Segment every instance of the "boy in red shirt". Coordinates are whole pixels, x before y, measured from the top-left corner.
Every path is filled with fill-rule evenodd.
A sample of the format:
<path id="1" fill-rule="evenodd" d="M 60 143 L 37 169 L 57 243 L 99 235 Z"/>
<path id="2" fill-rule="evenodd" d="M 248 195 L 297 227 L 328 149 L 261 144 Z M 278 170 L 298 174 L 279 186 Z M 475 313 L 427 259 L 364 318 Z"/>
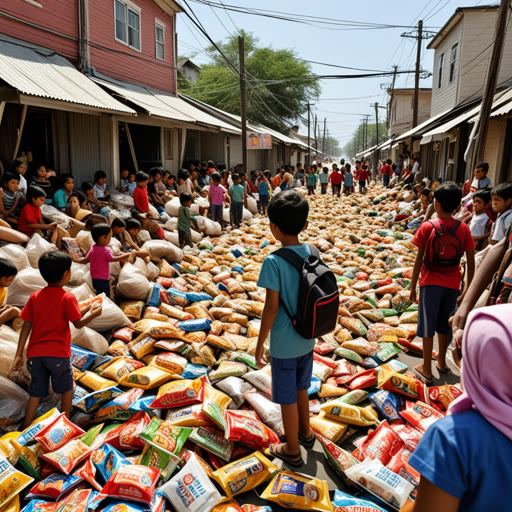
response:
<path id="1" fill-rule="evenodd" d="M 152 221 L 150 219 L 154 218 L 150 211 L 147 187 L 149 182 L 149 176 L 143 172 L 138 172 L 135 178 L 136 182 L 136 186 L 133 193 L 133 197 L 136 211 L 140 214 L 139 219 L 142 225 L 142 229 L 146 229 L 151 233 L 155 233 L 161 240 L 165 239 L 163 227 Z"/>
<path id="2" fill-rule="evenodd" d="M 23 428 L 28 427 L 34 420 L 40 400 L 48 395 L 48 382 L 51 377 L 53 391 L 62 395 L 61 409 L 70 417 L 73 397 L 73 373 L 71 365 L 71 338 L 69 322 L 77 329 L 84 327 L 93 319 L 101 314 L 102 306 L 98 301 L 80 310 L 76 297 L 62 288 L 70 281 L 72 260 L 68 253 L 57 251 L 42 254 L 38 264 L 40 272 L 48 286 L 33 293 L 19 316 L 24 322 L 20 335 L 16 354 L 13 364 L 13 371 L 18 371 L 22 365 L 25 345 L 30 334 L 27 353 L 27 367 L 31 375 L 30 394 Z"/>
<path id="3" fill-rule="evenodd" d="M 459 207 L 462 197 L 462 192 L 454 182 L 445 182 L 434 190 L 434 207 L 438 218 L 432 221 L 423 222 L 412 241 L 418 248 L 410 286 L 410 301 L 416 303 L 416 285 L 421 272 L 418 322 L 417 335 L 423 338 L 423 363 L 414 368 L 416 374 L 430 386 L 433 378 L 431 365 L 434 334 L 438 334 L 439 349 L 436 358 L 436 365 L 439 372 L 444 373 L 448 370 L 445 357 L 449 343 L 450 326 L 449 319 L 454 312 L 461 285 L 460 259 L 465 251 L 468 275 L 467 287 L 473 279 L 475 265 L 474 254 L 475 245 L 469 227 L 465 224 L 453 218 L 453 212 Z"/>
<path id="4" fill-rule="evenodd" d="M 391 164 L 392 164 L 392 160 L 388 159 L 383 166 L 382 166 L 380 171 L 383 178 L 383 183 L 385 187 L 389 186 L 390 179 L 393 173 L 393 170 Z"/>

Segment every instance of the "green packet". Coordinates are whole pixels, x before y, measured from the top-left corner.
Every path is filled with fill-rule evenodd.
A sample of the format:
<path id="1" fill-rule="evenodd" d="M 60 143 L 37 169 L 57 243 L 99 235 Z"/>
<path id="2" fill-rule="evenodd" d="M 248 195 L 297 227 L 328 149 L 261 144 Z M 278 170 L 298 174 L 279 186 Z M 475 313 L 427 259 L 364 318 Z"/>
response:
<path id="1" fill-rule="evenodd" d="M 363 357 L 359 354 L 349 349 L 341 347 L 340 347 L 335 350 L 335 354 L 339 356 L 360 364 L 363 364 Z"/>
<path id="2" fill-rule="evenodd" d="M 358 389 L 360 390 L 354 390 L 338 398 L 337 400 L 346 404 L 351 405 L 356 405 L 365 400 L 368 396 L 368 392 Z"/>
<path id="3" fill-rule="evenodd" d="M 179 454 L 185 443 L 191 434 L 193 429 L 189 427 L 180 427 L 172 425 L 158 418 L 153 418 L 144 430 L 139 436 L 141 438 L 148 443 L 158 448 L 162 448 L 167 451 L 173 454 Z"/>
<path id="4" fill-rule="evenodd" d="M 398 315 L 398 311 L 394 309 L 382 309 L 380 310 L 384 317 L 396 316 Z"/>
<path id="5" fill-rule="evenodd" d="M 375 356 L 378 360 L 384 362 L 390 359 L 396 355 L 401 352 L 401 348 L 395 343 L 381 343 L 380 345 L 381 347 Z"/>
<path id="6" fill-rule="evenodd" d="M 100 424 L 95 426 L 89 429 L 84 435 L 80 437 L 80 440 L 85 444 L 90 447 L 101 432 L 104 426 L 104 422 Z"/>
<path id="7" fill-rule="evenodd" d="M 35 444 L 30 446 L 22 446 L 21 451 L 18 462 L 24 469 L 28 475 L 36 479 L 41 480 L 42 478 L 40 470 L 39 461 L 37 451 L 37 445 Z"/>
<path id="8" fill-rule="evenodd" d="M 138 460 L 138 464 L 149 467 L 158 469 L 161 471 L 160 476 L 165 483 L 170 477 L 178 465 L 181 463 L 181 459 L 175 454 L 168 451 L 163 448 L 147 443 L 144 448 Z"/>
<path id="9" fill-rule="evenodd" d="M 236 352 L 232 353 L 237 355 L 234 356 L 235 361 L 241 362 L 254 369 L 258 371 L 259 367 L 256 363 L 256 361 L 255 357 L 245 352 Z"/>
<path id="10" fill-rule="evenodd" d="M 234 442 L 224 438 L 224 434 L 221 430 L 213 427 L 206 428 L 202 427 L 193 428 L 193 432 L 188 439 L 200 447 L 228 462 L 230 461 L 234 446 Z"/>

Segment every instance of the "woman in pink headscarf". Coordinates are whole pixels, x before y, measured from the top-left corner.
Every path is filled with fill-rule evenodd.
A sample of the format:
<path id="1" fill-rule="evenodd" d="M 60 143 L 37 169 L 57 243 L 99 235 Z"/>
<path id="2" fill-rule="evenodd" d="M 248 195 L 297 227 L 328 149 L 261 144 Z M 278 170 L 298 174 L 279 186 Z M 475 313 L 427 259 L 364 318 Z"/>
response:
<path id="1" fill-rule="evenodd" d="M 436 422 L 430 427 L 409 459 L 409 464 L 422 475 L 413 512 L 438 512 L 475 511 L 503 512 L 512 510 L 512 388 L 510 381 L 512 370 L 512 303 L 479 309 L 470 314 L 464 336 L 462 370 L 463 394 L 451 404 L 446 417 Z"/>

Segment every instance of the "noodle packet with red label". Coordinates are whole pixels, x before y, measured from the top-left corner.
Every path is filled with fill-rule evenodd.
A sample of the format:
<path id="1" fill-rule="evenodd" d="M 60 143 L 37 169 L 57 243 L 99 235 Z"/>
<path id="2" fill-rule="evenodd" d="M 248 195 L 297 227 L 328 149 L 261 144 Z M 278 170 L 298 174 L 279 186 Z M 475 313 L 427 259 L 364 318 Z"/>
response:
<path id="1" fill-rule="evenodd" d="M 404 443 L 396 432 L 391 428 L 385 419 L 376 429 L 368 434 L 366 438 L 352 454 L 357 459 L 361 462 L 367 458 L 372 459 L 379 459 L 385 465 L 400 449 L 404 447 Z"/>
<path id="2" fill-rule="evenodd" d="M 401 422 L 393 422 L 391 427 L 400 437 L 409 451 L 413 452 L 416 448 L 423 435 L 423 432 L 419 430 L 404 422 L 400 421 Z"/>
<path id="3" fill-rule="evenodd" d="M 92 453 L 91 459 L 94 465 L 97 469 L 102 477 L 104 482 L 107 482 L 114 473 L 123 465 L 129 464 L 124 455 L 109 444 L 105 444 L 100 448 Z"/>
<path id="4" fill-rule="evenodd" d="M 444 385 L 440 386 L 435 386 L 429 387 L 429 397 L 431 401 L 442 405 L 445 411 L 447 410 L 452 401 L 461 396 L 462 390 L 460 385 Z"/>
<path id="5" fill-rule="evenodd" d="M 19 444 L 23 446 L 33 439 L 35 435 L 42 431 L 46 426 L 54 422 L 56 418 L 60 415 L 59 411 L 55 407 L 49 411 L 35 420 L 31 425 L 21 432 L 21 433 L 16 439 Z"/>
<path id="6" fill-rule="evenodd" d="M 420 474 L 413 468 L 408 464 L 408 460 L 411 452 L 404 447 L 398 451 L 386 465 L 386 467 L 403 478 L 411 483 L 416 487 L 419 485 L 420 478 Z"/>
<path id="7" fill-rule="evenodd" d="M 360 462 L 348 452 L 318 433 L 314 432 L 315 435 L 322 445 L 323 450 L 328 462 L 335 471 L 345 480 L 347 479 L 345 472 L 345 470 Z"/>
<path id="8" fill-rule="evenodd" d="M 261 506 L 246 504 L 241 506 L 242 512 L 272 512 L 272 508 L 268 506 Z"/>
<path id="9" fill-rule="evenodd" d="M 36 498 L 39 499 L 52 500 L 56 501 L 61 499 L 66 494 L 79 485 L 82 480 L 80 477 L 71 475 L 65 475 L 54 473 L 43 480 L 35 484 L 30 490 L 27 499 L 32 499 Z"/>
<path id="10" fill-rule="evenodd" d="M 114 447 L 120 450 L 125 449 L 144 449 L 144 441 L 139 438 L 139 436 L 144 430 L 150 422 L 150 416 L 145 412 L 141 411 L 136 414 L 126 423 L 119 426 L 114 429 L 109 431 L 104 441 Z"/>
<path id="11" fill-rule="evenodd" d="M 204 382 L 202 377 L 194 380 L 183 379 L 183 380 L 172 381 L 160 386 L 156 398 L 151 405 L 152 408 L 175 408 L 202 402 L 203 400 L 204 388 Z"/>
<path id="12" fill-rule="evenodd" d="M 267 448 L 272 444 L 279 443 L 279 438 L 276 433 L 259 420 L 249 418 L 238 411 L 226 411 L 225 416 L 226 423 L 225 434 L 225 438 L 231 441 L 239 442 L 248 447 L 255 450 L 263 450 Z"/>
<path id="13" fill-rule="evenodd" d="M 84 480 L 91 484 L 94 488 L 101 492 L 102 487 L 96 480 L 96 468 L 92 461 L 92 457 L 89 457 L 83 465 L 73 473 L 73 475 L 79 477 Z"/>
<path id="14" fill-rule="evenodd" d="M 124 393 L 123 393 L 112 400 L 100 409 L 95 416 L 95 421 L 118 420 L 125 420 L 130 418 L 135 414 L 129 411 L 130 406 L 144 394 L 144 390 L 139 388 L 134 388 Z"/>
<path id="15" fill-rule="evenodd" d="M 388 391 L 394 392 L 415 400 L 421 400 L 429 403 L 428 391 L 426 385 L 418 379 L 409 375 L 405 375 L 395 372 L 388 375 L 386 380 L 379 384 L 379 387 Z"/>
<path id="16" fill-rule="evenodd" d="M 154 468 L 160 470 L 160 476 L 163 482 L 166 482 L 172 474 L 177 466 L 181 463 L 181 459 L 176 455 L 160 447 L 149 444 L 147 444 L 138 459 L 138 464 Z"/>
<path id="17" fill-rule="evenodd" d="M 74 424 L 66 417 L 65 413 L 61 413 L 56 419 L 33 437 L 42 444 L 45 449 L 50 452 L 57 450 L 72 440 L 85 434 L 85 431 Z"/>
<path id="18" fill-rule="evenodd" d="M 400 415 L 414 427 L 424 432 L 434 423 L 445 416 L 442 413 L 430 406 L 418 400 L 415 404 L 401 412 Z"/>
<path id="19" fill-rule="evenodd" d="M 41 458 L 62 472 L 67 475 L 81 462 L 87 457 L 89 456 L 92 451 L 88 446 L 78 439 L 75 439 L 53 452 L 41 455 Z"/>

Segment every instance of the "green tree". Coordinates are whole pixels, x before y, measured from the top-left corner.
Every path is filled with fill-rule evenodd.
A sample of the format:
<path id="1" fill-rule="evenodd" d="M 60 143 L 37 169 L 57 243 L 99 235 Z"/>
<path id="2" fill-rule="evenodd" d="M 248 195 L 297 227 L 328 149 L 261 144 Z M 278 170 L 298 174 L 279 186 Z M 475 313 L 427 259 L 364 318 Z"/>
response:
<path id="1" fill-rule="evenodd" d="M 259 40 L 252 34 L 241 31 L 245 38 L 245 61 L 247 84 L 247 115 L 249 121 L 262 124 L 282 132 L 287 131 L 292 125 L 297 124 L 300 117 L 307 113 L 307 103 L 320 95 L 320 87 L 318 79 L 314 78 L 309 64 L 296 59 L 296 53 L 289 49 L 277 50 L 259 45 Z M 239 78 L 213 46 L 206 49 L 212 63 L 203 65 L 198 81 L 186 88 L 183 92 L 213 106 L 233 114 L 240 115 L 240 103 Z M 226 42 L 216 44 L 235 67 L 239 70 L 238 37 L 232 36 Z"/>
<path id="2" fill-rule="evenodd" d="M 351 139 L 343 148 L 343 153 L 350 158 L 355 157 L 357 153 L 361 152 L 363 149 L 363 138 L 364 128 L 361 123 L 355 131 Z M 377 144 L 376 131 L 376 123 L 373 124 L 368 124 L 367 131 L 368 142 L 365 148 L 369 148 Z M 383 142 L 388 138 L 387 133 L 387 128 L 385 123 L 379 123 L 379 143 Z"/>

